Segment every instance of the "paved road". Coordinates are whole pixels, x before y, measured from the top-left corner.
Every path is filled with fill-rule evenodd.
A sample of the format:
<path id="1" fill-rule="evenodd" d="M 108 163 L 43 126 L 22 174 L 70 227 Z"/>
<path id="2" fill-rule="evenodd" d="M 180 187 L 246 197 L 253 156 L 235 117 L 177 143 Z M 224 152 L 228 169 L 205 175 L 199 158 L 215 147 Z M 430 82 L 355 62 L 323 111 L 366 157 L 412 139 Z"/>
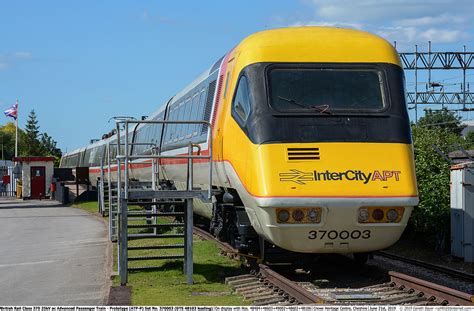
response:
<path id="1" fill-rule="evenodd" d="M 100 305 L 105 303 L 105 297 L 108 291 L 109 281 L 108 245 L 106 227 L 100 219 L 79 209 L 53 206 L 51 202 L 28 201 L 30 202 L 0 200 L 0 305 Z"/>

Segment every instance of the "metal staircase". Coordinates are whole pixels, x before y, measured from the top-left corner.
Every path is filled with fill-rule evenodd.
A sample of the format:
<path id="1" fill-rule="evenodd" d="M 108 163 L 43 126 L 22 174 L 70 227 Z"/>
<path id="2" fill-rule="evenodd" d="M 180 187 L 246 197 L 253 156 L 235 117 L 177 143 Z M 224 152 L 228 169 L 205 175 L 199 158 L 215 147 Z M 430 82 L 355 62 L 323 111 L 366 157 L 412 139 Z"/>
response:
<path id="1" fill-rule="evenodd" d="M 187 154 L 170 156 L 161 154 L 159 149 L 155 146 L 151 155 L 130 155 L 130 147 L 136 143 L 129 142 L 129 126 L 133 124 L 136 130 L 138 124 L 160 124 L 164 126 L 168 124 L 202 124 L 207 125 L 208 135 L 211 135 L 209 121 L 165 121 L 120 119 L 116 120 L 117 136 L 117 142 L 108 144 L 106 152 L 107 160 L 107 166 L 101 165 L 101 177 L 98 183 L 100 212 L 104 215 L 109 215 L 109 236 L 112 241 L 118 241 L 118 268 L 121 282 L 124 286 L 128 281 L 128 272 L 133 271 L 163 269 L 163 260 L 184 260 L 183 266 L 188 285 L 193 283 L 193 252 L 192 248 L 193 228 L 193 199 L 198 198 L 206 202 L 210 202 L 212 195 L 212 187 L 205 190 L 193 187 L 193 159 L 209 160 L 209 180 L 205 183 L 212 185 L 212 141 L 209 139 L 209 155 L 201 155 L 199 146 L 189 143 Z M 171 186 L 174 182 L 160 177 L 158 161 L 163 158 L 186 159 L 187 163 L 184 174 L 187 178 L 185 190 L 179 190 Z M 143 162 L 150 164 L 151 181 L 139 181 L 130 179 L 131 162 L 137 160 L 148 160 Z M 111 157 L 111 145 L 117 149 L 115 160 Z M 116 171 L 114 178 L 111 173 L 114 168 L 121 168 Z"/>

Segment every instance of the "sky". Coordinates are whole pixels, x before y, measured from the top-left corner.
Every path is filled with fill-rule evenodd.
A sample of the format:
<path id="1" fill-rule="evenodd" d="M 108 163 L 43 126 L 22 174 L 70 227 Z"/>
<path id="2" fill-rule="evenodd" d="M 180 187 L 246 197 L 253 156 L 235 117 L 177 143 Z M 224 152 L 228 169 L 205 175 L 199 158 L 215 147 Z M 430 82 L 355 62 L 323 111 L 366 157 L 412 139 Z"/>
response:
<path id="1" fill-rule="evenodd" d="M 248 35 L 266 29 L 310 25 L 321 25 L 362 29 L 379 35 L 392 42 L 396 41 L 398 51 L 412 52 L 416 43 L 420 50 L 427 50 L 427 41 L 432 40 L 433 51 L 462 51 L 464 44 L 469 52 L 474 50 L 474 0 L 291 0 L 227 1 L 137 0 L 133 1 L 111 0 L 40 1 L 0 0 L 0 109 L 5 110 L 19 100 L 19 127 L 24 128 L 28 113 L 34 109 L 37 115 L 41 132 L 46 132 L 56 140 L 63 151 L 69 151 L 88 144 L 90 139 L 99 138 L 116 125 L 109 119 L 114 116 L 134 116 L 149 115 Z M 434 77 L 458 91 L 462 71 L 443 71 Z M 0 126 L 12 120 L 0 115 Z M 406 74 L 408 88 L 413 85 L 410 74 Z M 474 77 L 471 70 L 468 74 L 469 83 Z"/>

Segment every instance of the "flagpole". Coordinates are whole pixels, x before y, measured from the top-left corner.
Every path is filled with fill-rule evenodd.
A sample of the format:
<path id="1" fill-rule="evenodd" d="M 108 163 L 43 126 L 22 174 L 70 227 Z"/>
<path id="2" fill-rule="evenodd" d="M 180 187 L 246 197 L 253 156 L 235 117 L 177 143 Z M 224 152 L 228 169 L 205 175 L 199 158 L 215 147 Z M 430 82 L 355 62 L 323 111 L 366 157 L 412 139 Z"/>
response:
<path id="1" fill-rule="evenodd" d="M 16 131 L 15 136 L 16 134 L 15 145 L 15 157 L 18 157 L 18 120 L 19 116 L 18 111 L 19 110 L 18 99 L 16 100 L 17 108 L 16 125 Z"/>

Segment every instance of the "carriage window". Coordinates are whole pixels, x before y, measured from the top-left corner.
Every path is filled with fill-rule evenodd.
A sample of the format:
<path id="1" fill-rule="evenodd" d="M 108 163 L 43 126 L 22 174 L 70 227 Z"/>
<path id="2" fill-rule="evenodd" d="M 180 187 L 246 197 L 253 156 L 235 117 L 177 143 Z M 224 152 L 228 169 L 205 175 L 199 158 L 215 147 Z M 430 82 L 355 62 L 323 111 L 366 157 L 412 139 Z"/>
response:
<path id="1" fill-rule="evenodd" d="M 183 121 L 187 121 L 192 119 L 192 110 L 191 101 L 186 101 L 185 104 L 184 108 L 185 110 L 183 118 Z M 189 138 L 189 124 L 183 124 L 183 129 L 182 136 L 184 136 L 184 138 Z"/>
<path id="2" fill-rule="evenodd" d="M 269 75 L 270 93 L 270 104 L 275 110 L 283 112 L 302 112 L 331 113 L 335 111 L 376 111 L 384 109 L 382 73 L 374 69 L 346 69 L 324 68 L 277 68 L 270 71 Z"/>
<path id="3" fill-rule="evenodd" d="M 251 105 L 248 88 L 247 78 L 244 76 L 242 76 L 239 81 L 238 86 L 234 100 L 232 106 L 232 115 L 236 118 L 242 123 L 245 123 L 250 113 L 250 109 Z"/>
<path id="4" fill-rule="evenodd" d="M 193 99 L 192 108 L 193 115 L 192 116 L 192 120 L 199 120 L 199 114 L 198 116 L 199 110 L 199 93 L 196 93 Z M 192 136 L 193 134 L 194 136 L 194 132 L 196 132 L 196 124 L 190 124 L 189 128 L 190 128 L 189 130 Z"/>
<path id="5" fill-rule="evenodd" d="M 197 115 L 196 120 L 200 121 L 204 120 L 204 112 L 206 101 L 206 88 L 205 88 L 200 92 L 199 109 Z M 194 128 L 193 136 L 197 136 L 199 129 L 203 126 L 200 124 L 196 124 L 195 123 Z"/>
<path id="6" fill-rule="evenodd" d="M 167 125 L 168 139 L 168 143 L 172 143 L 173 141 L 176 137 L 176 124 L 169 124 Z M 176 116 L 177 112 L 176 109 L 176 105 L 174 105 L 174 106 L 170 112 L 169 118 L 168 120 L 172 121 L 176 120 Z"/>
<path id="7" fill-rule="evenodd" d="M 185 107 L 185 103 L 181 102 L 177 110 L 177 116 L 176 120 L 178 121 L 182 121 L 184 118 Z M 177 124 L 176 127 L 176 136 L 177 140 L 182 140 L 184 137 L 183 132 L 184 134 L 184 124 Z"/>

